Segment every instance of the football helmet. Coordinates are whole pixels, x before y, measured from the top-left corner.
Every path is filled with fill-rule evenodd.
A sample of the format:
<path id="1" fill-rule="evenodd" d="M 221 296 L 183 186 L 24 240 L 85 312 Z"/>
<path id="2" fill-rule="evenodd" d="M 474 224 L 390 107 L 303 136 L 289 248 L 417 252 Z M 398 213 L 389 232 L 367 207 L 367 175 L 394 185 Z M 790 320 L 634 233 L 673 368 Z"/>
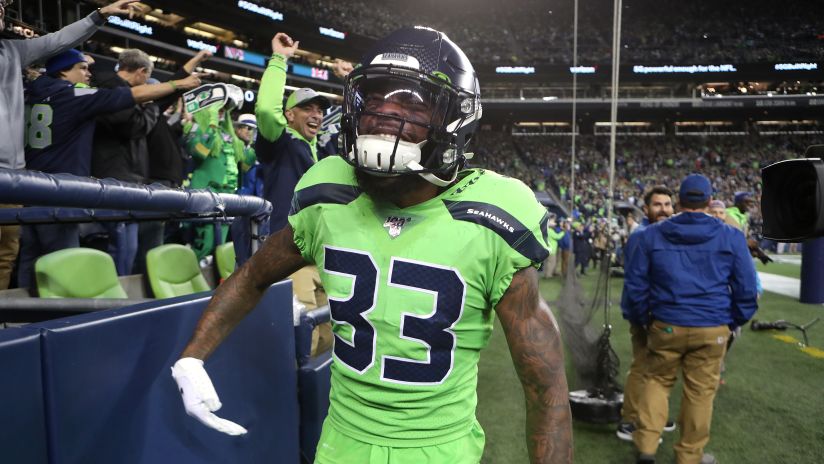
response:
<path id="1" fill-rule="evenodd" d="M 467 159 L 466 148 L 478 126 L 482 113 L 479 84 L 473 67 L 461 49 L 444 34 L 426 27 L 413 27 L 399 30 L 382 39 L 365 54 L 360 65 L 348 75 L 345 84 L 341 134 L 342 156 L 358 169 L 375 175 L 388 176 L 416 173 L 435 185 L 446 186 L 453 181 Z"/>

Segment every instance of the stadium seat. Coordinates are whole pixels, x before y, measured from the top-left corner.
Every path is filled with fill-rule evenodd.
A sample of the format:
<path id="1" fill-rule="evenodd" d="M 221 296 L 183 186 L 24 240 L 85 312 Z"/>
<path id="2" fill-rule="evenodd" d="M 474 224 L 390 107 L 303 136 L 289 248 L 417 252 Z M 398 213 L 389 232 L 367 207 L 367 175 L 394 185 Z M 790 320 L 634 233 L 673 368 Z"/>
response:
<path id="1" fill-rule="evenodd" d="M 190 248 L 177 244 L 168 244 L 154 248 L 147 253 L 146 260 L 147 275 L 153 293 L 156 298 L 168 298 L 211 290 L 199 267 L 195 252 Z"/>
<path id="2" fill-rule="evenodd" d="M 51 253 L 40 257 L 35 264 L 35 277 L 39 296 L 43 298 L 127 298 L 127 294 L 119 282 L 113 259 L 109 254 L 98 250 L 87 248 L 70 248 Z"/>
<path id="3" fill-rule="evenodd" d="M 235 269 L 236 258 L 234 248 L 234 242 L 227 242 L 216 247 L 215 252 L 215 257 L 220 280 L 224 280 L 229 277 Z"/>

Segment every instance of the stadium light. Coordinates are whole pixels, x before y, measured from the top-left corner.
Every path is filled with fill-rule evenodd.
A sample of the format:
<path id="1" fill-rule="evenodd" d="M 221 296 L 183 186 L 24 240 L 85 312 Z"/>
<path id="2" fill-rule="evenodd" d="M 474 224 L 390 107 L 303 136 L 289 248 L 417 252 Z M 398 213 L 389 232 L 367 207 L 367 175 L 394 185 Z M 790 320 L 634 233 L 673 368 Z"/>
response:
<path id="1" fill-rule="evenodd" d="M 237 4 L 238 8 L 260 15 L 267 17 L 274 21 L 283 21 L 284 17 L 283 13 L 276 11 L 266 7 L 261 6 L 251 2 L 243 0 L 239 0 Z"/>
<path id="2" fill-rule="evenodd" d="M 108 18 L 108 23 L 122 28 L 127 29 L 142 35 L 146 35 L 150 36 L 153 35 L 154 31 L 152 27 L 148 25 L 139 22 L 113 15 Z"/>

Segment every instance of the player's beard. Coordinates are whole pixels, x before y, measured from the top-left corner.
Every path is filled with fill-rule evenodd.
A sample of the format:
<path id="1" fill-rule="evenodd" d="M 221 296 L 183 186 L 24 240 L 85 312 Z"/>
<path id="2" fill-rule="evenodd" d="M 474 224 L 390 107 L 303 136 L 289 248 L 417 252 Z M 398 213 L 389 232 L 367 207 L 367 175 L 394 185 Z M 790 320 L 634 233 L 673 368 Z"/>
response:
<path id="1" fill-rule="evenodd" d="M 402 199 L 410 193 L 420 189 L 427 184 L 427 181 L 416 174 L 407 174 L 389 177 L 373 175 L 360 170 L 356 170 L 356 179 L 358 184 L 362 191 L 368 195 L 374 200 L 380 202 L 389 202 L 396 205 L 402 203 Z"/>

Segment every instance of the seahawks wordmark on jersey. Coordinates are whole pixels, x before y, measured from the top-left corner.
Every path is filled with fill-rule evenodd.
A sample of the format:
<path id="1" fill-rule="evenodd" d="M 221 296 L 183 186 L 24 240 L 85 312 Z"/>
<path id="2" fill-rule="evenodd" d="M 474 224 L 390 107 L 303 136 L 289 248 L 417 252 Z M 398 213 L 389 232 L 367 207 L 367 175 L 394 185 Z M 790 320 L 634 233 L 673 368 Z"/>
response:
<path id="1" fill-rule="evenodd" d="M 477 366 L 480 350 L 486 346 L 493 326 L 493 311 L 519 269 L 539 265 L 548 254 L 545 236 L 547 214 L 529 189 L 519 181 L 482 170 L 464 170 L 456 183 L 434 199 L 403 209 L 371 199 L 356 186 L 353 168 L 338 156 L 321 160 L 304 175 L 297 186 L 289 219 L 296 244 L 306 260 L 317 264 L 330 301 L 335 339 L 329 421 L 342 432 L 358 440 L 384 446 L 429 446 L 457 439 L 468 432 L 475 421 Z"/>

